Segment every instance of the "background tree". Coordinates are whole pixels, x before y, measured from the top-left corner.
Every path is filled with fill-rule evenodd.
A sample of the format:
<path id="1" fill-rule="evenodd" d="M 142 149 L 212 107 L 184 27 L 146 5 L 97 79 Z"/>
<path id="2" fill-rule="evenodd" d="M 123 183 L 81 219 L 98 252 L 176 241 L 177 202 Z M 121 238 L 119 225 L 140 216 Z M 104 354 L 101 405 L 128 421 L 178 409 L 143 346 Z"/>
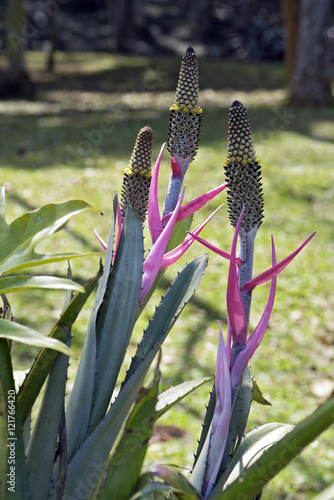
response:
<path id="1" fill-rule="evenodd" d="M 129 49 L 128 44 L 128 39 L 132 31 L 133 32 L 142 35 L 145 27 L 145 17 L 143 11 L 144 0 L 108 0 L 107 7 L 111 24 L 113 28 L 113 33 L 116 50 L 122 51 L 126 51 Z"/>
<path id="2" fill-rule="evenodd" d="M 294 71 L 298 39 L 299 29 L 300 0 L 281 0 L 281 8 L 283 20 L 285 27 L 285 35 L 284 54 L 287 72 L 287 83 L 290 90 L 292 89 L 292 84 Z"/>
<path id="3" fill-rule="evenodd" d="M 331 48 L 328 35 L 328 31 L 331 25 L 332 6 L 330 0 L 321 0 L 317 2 L 310 0 L 298 0 L 291 2 L 282 0 L 283 14 L 287 30 L 286 48 L 285 52 L 290 90 L 291 94 L 290 100 L 293 105 L 322 105 L 333 101 L 330 76 L 331 66 Z"/>
<path id="4" fill-rule="evenodd" d="M 34 96 L 34 86 L 30 79 L 26 69 L 24 60 L 25 46 L 25 36 L 24 38 L 25 23 L 24 0 L 8 0 L 6 12 L 6 49 L 8 65 L 5 71 L 0 76 L 0 96 L 5 97 L 23 97 L 30 98 Z"/>

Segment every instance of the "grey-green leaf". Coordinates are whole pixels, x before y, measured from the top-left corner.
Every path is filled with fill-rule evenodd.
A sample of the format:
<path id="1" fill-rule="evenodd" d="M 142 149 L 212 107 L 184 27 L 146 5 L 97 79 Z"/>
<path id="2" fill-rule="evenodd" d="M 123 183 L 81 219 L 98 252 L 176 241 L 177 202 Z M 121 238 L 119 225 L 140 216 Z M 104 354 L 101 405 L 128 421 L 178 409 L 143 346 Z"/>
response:
<path id="1" fill-rule="evenodd" d="M 62 411 L 64 411 L 64 407 L 65 389 L 67 377 L 68 357 L 59 353 L 48 377 L 37 419 L 26 451 L 29 486 L 31 496 L 33 500 L 38 500 L 41 498 L 47 498 L 50 489 L 57 446 L 57 438 L 59 431 Z M 70 327 L 67 330 L 68 335 L 67 342 L 69 346 L 71 338 Z"/>
<path id="2" fill-rule="evenodd" d="M 114 234 L 116 225 L 117 203 L 117 197 L 115 196 L 113 202 L 113 212 L 108 244 L 105 256 L 103 273 L 100 279 L 95 298 L 93 307 L 89 321 L 84 345 L 78 369 L 66 411 L 66 420 L 68 435 L 68 451 L 69 458 L 70 460 L 86 437 L 89 429 L 89 419 L 91 413 L 94 383 L 97 341 L 96 335 L 96 327 L 97 315 L 104 298 L 107 282 L 112 267 Z"/>
<path id="3" fill-rule="evenodd" d="M 157 308 L 140 342 L 125 379 L 124 386 L 136 370 L 138 366 L 152 349 L 163 342 L 167 334 L 173 326 L 182 310 L 193 294 L 199 283 L 204 273 L 208 260 L 207 254 L 194 259 L 185 266 L 177 277 L 170 286 Z"/>
<path id="4" fill-rule="evenodd" d="M 181 271 L 167 291 L 151 320 L 147 330 L 150 329 L 149 336 L 152 340 L 151 349 L 147 344 L 147 350 L 141 358 L 135 361 L 135 368 L 128 377 L 126 383 L 122 385 L 121 389 L 115 401 L 107 414 L 78 450 L 69 464 L 66 488 L 66 494 L 70 494 L 75 488 L 79 481 L 84 481 L 91 470 L 92 464 L 100 468 L 109 455 L 111 449 L 141 387 L 154 358 L 186 303 L 190 299 L 201 279 L 207 264 L 207 255 L 194 259 Z M 89 487 L 85 496 L 89 497 Z"/>
<path id="5" fill-rule="evenodd" d="M 100 500 L 110 500 L 110 498 L 114 498 L 118 500 L 128 500 L 136 491 L 139 478 L 148 445 L 148 442 L 152 434 L 156 415 L 155 408 L 157 402 L 160 374 L 157 366 L 152 384 L 147 389 L 142 388 L 137 397 L 136 403 L 129 416 L 122 436 L 118 444 L 115 452 L 109 462 L 107 470 L 107 478 L 103 480 L 103 486 L 97 489 L 101 490 L 97 498 Z"/>
<path id="6" fill-rule="evenodd" d="M 136 319 L 137 310 L 139 305 L 143 271 L 143 253 L 144 255 L 142 225 L 135 212 L 129 207 L 126 214 L 115 260 L 107 281 L 103 300 L 99 308 L 96 319 L 96 329 L 97 347 L 92 408 L 89 427 L 93 430 L 103 417 L 109 405 L 131 336 Z"/>
<path id="7" fill-rule="evenodd" d="M 232 411 L 229 428 L 224 455 L 222 461 L 221 467 L 218 474 L 217 479 L 225 472 L 229 462 L 234 455 L 243 437 L 249 414 L 252 401 L 252 378 L 251 371 L 248 365 L 247 365 L 244 371 L 236 397 Z"/>

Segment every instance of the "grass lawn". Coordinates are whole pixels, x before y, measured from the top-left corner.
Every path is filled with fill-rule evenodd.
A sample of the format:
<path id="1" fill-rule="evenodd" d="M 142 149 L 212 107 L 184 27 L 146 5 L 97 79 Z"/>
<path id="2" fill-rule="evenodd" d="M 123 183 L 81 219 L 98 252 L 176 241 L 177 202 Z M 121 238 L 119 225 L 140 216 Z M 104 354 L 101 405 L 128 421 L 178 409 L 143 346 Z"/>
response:
<path id="1" fill-rule="evenodd" d="M 258 274 L 271 266 L 270 235 L 274 234 L 278 261 L 292 252 L 314 229 L 318 231 L 314 239 L 278 278 L 276 299 L 270 326 L 252 361 L 252 372 L 264 395 L 273 405 L 263 407 L 254 402 L 247 430 L 268 422 L 296 423 L 316 408 L 334 390 L 334 298 L 333 294 L 334 268 L 334 107 L 295 109 L 285 105 L 284 70 L 282 64 L 248 64 L 199 60 L 203 121 L 199 151 L 186 177 L 186 201 L 224 182 L 224 163 L 226 155 L 228 108 L 236 98 L 247 107 L 256 151 L 261 161 L 265 204 L 265 218 L 256 240 L 254 274 Z M 0 150 L 1 182 L 7 189 L 7 220 L 47 203 L 81 198 L 104 212 L 104 218 L 95 213 L 77 217 L 45 247 L 53 250 L 100 251 L 92 231 L 93 225 L 107 239 L 114 189 L 120 190 L 123 170 L 127 165 L 138 130 L 149 123 L 154 131 L 154 159 L 168 136 L 169 107 L 173 101 L 180 61 L 173 58 L 158 59 L 100 54 L 57 54 L 55 74 L 49 75 L 44 72 L 44 55 L 30 52 L 26 58 L 33 78 L 40 83 L 35 101 L 0 101 Z M 163 348 L 162 389 L 189 379 L 213 374 L 218 338 L 217 318 L 221 320 L 226 334 L 226 307 L 225 300 L 228 263 L 211 253 L 208 269 L 194 297 L 173 329 Z M 326 432 L 272 482 L 263 495 L 263 500 L 284 499 L 309 499 L 334 480 L 334 428 Z M 175 426 L 184 431 L 182 437 L 152 443 L 147 461 L 175 463 L 190 469 L 210 387 L 206 386 L 194 394 L 166 416 L 159 424 Z M 13 294 L 9 296 L 16 320 L 47 333 L 62 308 L 62 293 L 50 291 L 45 293 Z M 231 245 L 233 230 L 229 224 L 225 205 L 202 233 L 207 240 L 228 251 Z M 93 257 L 73 261 L 73 278 L 83 282 L 97 271 L 100 258 Z M 270 288 L 265 285 L 254 291 L 251 315 L 251 327 L 255 327 L 263 312 Z M 24 369 L 30 365 L 37 351 L 16 344 L 13 349 L 16 369 Z M 88 306 L 81 315 L 74 331 L 74 348 L 80 353 L 90 312 Z M 185 257 L 165 274 L 164 285 L 168 284 L 187 261 L 205 251 L 195 243 Z M 225 193 L 196 213 L 194 223 L 200 223 L 221 203 L 226 203 Z M 133 348 L 163 290 L 161 288 L 138 322 Z M 169 176 L 169 155 L 165 152 L 161 169 L 159 188 L 162 202 Z M 63 276 L 67 267 L 64 263 L 56 269 Z M 73 378 L 76 365 L 74 361 L 69 372 Z"/>

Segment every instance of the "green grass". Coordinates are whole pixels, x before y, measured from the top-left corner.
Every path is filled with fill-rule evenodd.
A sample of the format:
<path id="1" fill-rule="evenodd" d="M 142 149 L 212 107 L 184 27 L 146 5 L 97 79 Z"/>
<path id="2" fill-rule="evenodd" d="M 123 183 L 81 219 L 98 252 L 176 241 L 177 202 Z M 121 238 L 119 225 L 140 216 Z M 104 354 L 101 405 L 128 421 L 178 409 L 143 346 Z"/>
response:
<path id="1" fill-rule="evenodd" d="M 201 105 L 203 109 L 203 122 L 199 151 L 186 177 L 186 201 L 223 182 L 227 137 L 228 108 L 235 98 L 247 106 L 255 146 L 262 165 L 265 205 L 265 218 L 257 237 L 254 273 L 258 274 L 270 266 L 270 234 L 274 234 L 278 260 L 292 252 L 314 229 L 318 231 L 314 239 L 279 277 L 274 309 L 269 329 L 252 361 L 252 371 L 271 407 L 253 404 L 248 430 L 267 422 L 296 423 L 316 408 L 323 398 L 314 394 L 314 381 L 333 380 L 334 342 L 334 300 L 332 290 L 334 275 L 334 168 L 334 107 L 290 109 L 285 105 L 284 70 L 281 64 L 246 64 L 200 60 Z M 93 225 L 107 239 L 114 189 L 120 190 L 123 168 L 127 165 L 138 130 L 149 123 L 154 131 L 154 158 L 168 135 L 168 110 L 173 101 L 180 60 L 173 58 L 154 59 L 102 54 L 57 54 L 56 74 L 50 76 L 43 71 L 44 59 L 42 54 L 29 53 L 27 60 L 33 78 L 40 83 L 36 101 L 8 101 L 0 103 L 0 119 L 1 183 L 6 186 L 8 220 L 45 203 L 77 198 L 85 200 L 104 211 L 104 218 L 94 214 L 76 217 L 66 229 L 55 236 L 49 248 L 81 251 L 100 250 L 92 232 Z M 226 333 L 226 308 L 225 299 L 228 263 L 211 253 L 209 267 L 194 297 L 175 326 L 164 346 L 162 365 L 162 387 L 167 388 L 184 380 L 213 374 L 218 336 L 217 319 L 221 319 Z M 325 433 L 267 487 L 262 499 L 309 499 L 334 480 L 334 428 Z M 200 390 L 167 415 L 161 423 L 177 426 L 186 432 L 183 438 L 152 444 L 148 459 L 190 467 L 208 397 L 209 386 Z M 12 294 L 10 298 L 16 320 L 35 327 L 46 334 L 62 308 L 62 294 L 57 292 Z M 225 205 L 203 232 L 203 237 L 226 250 L 230 248 L 233 231 L 229 224 Z M 98 269 L 98 257 L 73 262 L 73 278 L 82 282 Z M 254 291 L 250 326 L 255 327 L 264 309 L 269 289 L 264 286 Z M 81 315 L 74 333 L 74 348 L 80 352 L 90 311 L 87 307 Z M 27 368 L 36 352 L 16 344 L 14 351 L 16 368 Z M 179 269 L 194 256 L 204 253 L 203 248 L 194 243 L 184 259 L 166 273 L 165 283 L 171 281 Z M 162 202 L 169 175 L 169 163 L 167 151 L 162 162 L 159 187 Z M 224 193 L 196 214 L 195 222 L 200 223 L 226 198 Z M 159 296 L 164 290 L 159 290 L 138 323 L 136 338 L 140 335 Z M 56 270 L 63 276 L 67 270 L 63 264 Z M 69 371 L 72 378 L 75 371 L 74 363 Z"/>

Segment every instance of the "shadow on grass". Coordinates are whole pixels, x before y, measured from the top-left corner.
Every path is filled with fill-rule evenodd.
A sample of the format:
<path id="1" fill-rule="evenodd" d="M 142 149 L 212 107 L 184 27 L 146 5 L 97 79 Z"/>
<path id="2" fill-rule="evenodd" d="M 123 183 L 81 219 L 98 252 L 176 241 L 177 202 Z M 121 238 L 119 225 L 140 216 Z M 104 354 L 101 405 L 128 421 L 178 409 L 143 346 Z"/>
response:
<path id="1" fill-rule="evenodd" d="M 75 90 L 83 92 L 128 92 L 143 91 L 158 92 L 175 90 L 181 61 L 181 57 L 171 57 L 167 56 L 155 57 L 126 56 L 103 53 L 58 53 L 56 57 L 56 67 L 55 72 L 51 74 L 44 71 L 44 63 L 39 54 L 30 53 L 31 71 L 35 81 L 39 82 L 39 92 L 45 92 L 55 90 Z M 200 85 L 202 90 L 208 88 L 215 90 L 220 90 L 228 88 L 236 88 L 246 91 L 258 90 L 260 87 L 272 90 L 283 88 L 285 84 L 285 73 L 282 63 L 248 63 L 211 60 L 207 58 L 198 58 L 200 77 Z"/>
<path id="2" fill-rule="evenodd" d="M 85 161 L 88 157 L 93 159 L 101 157 L 110 158 L 112 162 L 120 160 L 128 162 L 138 130 L 149 123 L 154 132 L 154 144 L 157 149 L 168 139 L 168 109 L 162 110 L 146 107 L 131 108 L 127 105 L 119 104 L 116 111 L 111 104 L 110 109 L 93 111 L 77 110 L 61 110 L 57 112 L 44 112 L 40 115 L 15 114 L 7 115 L 3 112 L 0 118 L 1 133 L 0 144 L 2 155 L 2 162 L 15 167 L 31 169 L 67 166 L 80 168 L 85 166 Z M 290 132 L 330 143 L 331 139 L 328 133 L 323 135 L 313 131 L 316 125 L 334 121 L 334 108 L 305 109 L 297 111 L 286 107 L 256 105 L 249 110 L 252 131 L 258 144 L 277 134 Z M 224 151 L 227 139 L 228 106 L 204 108 L 200 146 Z"/>
<path id="3" fill-rule="evenodd" d="M 137 134 L 140 128 L 148 124 L 154 129 L 154 145 L 159 145 L 168 139 L 169 107 L 172 101 L 178 77 L 180 58 L 156 58 L 121 56 L 106 54 L 80 54 L 62 53 L 57 56 L 59 60 L 55 74 L 48 74 L 42 71 L 41 54 L 32 69 L 32 75 L 39 83 L 38 99 L 33 103 L 18 102 L 17 109 L 6 110 L 6 102 L 2 106 L 0 125 L 2 130 L 0 145 L 4 163 L 21 168 L 44 168 L 66 166 L 83 167 L 88 156 L 94 158 L 102 156 L 114 160 L 128 161 Z M 226 143 L 229 105 L 239 94 L 249 109 L 252 130 L 260 141 L 276 133 L 291 132 L 329 142 L 332 134 L 314 134 L 314 124 L 334 120 L 334 107 L 295 109 L 286 107 L 282 98 L 277 99 L 272 93 L 284 88 L 284 69 L 281 63 L 245 63 L 203 60 L 199 58 L 200 76 L 200 87 L 203 94 L 203 121 L 200 146 L 211 148 L 224 148 Z M 38 57 L 30 54 L 31 62 Z M 253 92 L 258 92 L 254 102 Z"/>

